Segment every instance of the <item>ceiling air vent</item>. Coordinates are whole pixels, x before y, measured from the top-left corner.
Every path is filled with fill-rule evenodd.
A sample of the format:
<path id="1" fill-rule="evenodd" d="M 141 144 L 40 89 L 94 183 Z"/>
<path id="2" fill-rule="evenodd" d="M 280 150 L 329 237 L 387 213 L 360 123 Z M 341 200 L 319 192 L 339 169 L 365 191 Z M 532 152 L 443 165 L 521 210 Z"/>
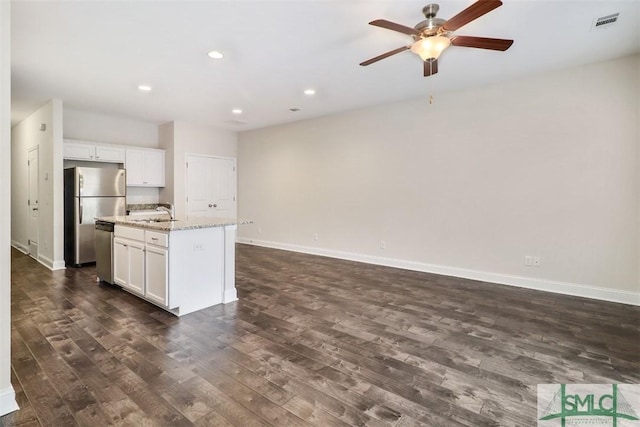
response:
<path id="1" fill-rule="evenodd" d="M 241 126 L 247 124 L 248 122 L 240 120 L 234 119 L 230 120 L 228 120 L 224 123 L 232 124 L 237 126 Z"/>
<path id="2" fill-rule="evenodd" d="M 607 28 L 609 27 L 618 21 L 619 13 L 615 13 L 609 15 L 597 18 L 594 19 L 592 29 L 596 29 Z"/>

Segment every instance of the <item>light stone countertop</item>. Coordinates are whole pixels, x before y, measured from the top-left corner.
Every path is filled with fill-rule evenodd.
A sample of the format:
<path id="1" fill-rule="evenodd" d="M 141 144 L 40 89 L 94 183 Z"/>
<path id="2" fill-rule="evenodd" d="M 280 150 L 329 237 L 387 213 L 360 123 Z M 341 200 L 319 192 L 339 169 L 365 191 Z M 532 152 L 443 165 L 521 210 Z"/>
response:
<path id="1" fill-rule="evenodd" d="M 125 216 L 95 217 L 96 221 L 102 221 L 122 225 L 167 232 L 176 231 L 228 226 L 233 225 L 249 224 L 253 221 L 231 218 L 219 218 L 199 217 L 186 220 L 179 219 L 175 220 L 167 220 L 167 215 L 152 215 L 148 216 Z M 153 219 L 162 219 L 162 222 L 154 222 Z"/>

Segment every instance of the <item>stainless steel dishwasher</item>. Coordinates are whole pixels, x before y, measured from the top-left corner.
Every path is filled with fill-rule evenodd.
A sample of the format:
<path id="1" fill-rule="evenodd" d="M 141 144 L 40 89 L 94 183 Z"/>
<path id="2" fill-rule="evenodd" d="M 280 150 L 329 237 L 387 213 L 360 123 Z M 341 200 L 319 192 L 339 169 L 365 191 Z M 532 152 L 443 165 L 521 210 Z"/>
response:
<path id="1" fill-rule="evenodd" d="M 97 220 L 95 224 L 95 241 L 96 263 L 96 273 L 98 281 L 103 281 L 114 285 L 113 276 L 113 241 L 114 223 Z"/>

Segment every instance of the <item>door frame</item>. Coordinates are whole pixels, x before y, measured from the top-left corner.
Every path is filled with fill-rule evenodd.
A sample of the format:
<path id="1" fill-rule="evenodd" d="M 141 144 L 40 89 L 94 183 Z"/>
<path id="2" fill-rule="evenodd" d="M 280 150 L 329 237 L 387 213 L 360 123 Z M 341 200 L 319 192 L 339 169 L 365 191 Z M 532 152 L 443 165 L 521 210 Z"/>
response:
<path id="1" fill-rule="evenodd" d="M 189 157 L 197 157 L 211 159 L 232 160 L 234 164 L 235 182 L 234 194 L 235 212 L 237 217 L 237 158 L 233 157 L 210 155 L 194 153 L 185 153 L 184 171 L 185 175 L 184 199 L 185 203 L 185 218 L 188 219 L 189 205 L 188 198 L 189 182 L 188 178 L 189 172 L 188 167 Z"/>
<path id="2" fill-rule="evenodd" d="M 38 219 L 36 229 L 32 231 L 31 211 L 32 207 L 31 192 L 32 184 L 31 179 L 32 173 L 31 157 L 33 152 L 36 152 L 37 165 L 36 176 L 36 181 L 35 183 L 39 199 L 40 188 L 39 181 L 40 177 L 39 168 L 39 145 L 34 146 L 29 148 L 27 155 L 28 164 L 27 171 L 27 186 L 28 190 L 27 195 L 28 200 L 27 203 L 27 247 L 29 255 L 33 258 L 37 260 L 39 255 L 40 231 L 39 227 L 40 221 L 40 213 L 38 210 Z M 30 237 L 35 230 L 37 236 L 36 244 L 32 246 Z M 37 202 L 37 207 L 39 210 L 39 203 Z"/>

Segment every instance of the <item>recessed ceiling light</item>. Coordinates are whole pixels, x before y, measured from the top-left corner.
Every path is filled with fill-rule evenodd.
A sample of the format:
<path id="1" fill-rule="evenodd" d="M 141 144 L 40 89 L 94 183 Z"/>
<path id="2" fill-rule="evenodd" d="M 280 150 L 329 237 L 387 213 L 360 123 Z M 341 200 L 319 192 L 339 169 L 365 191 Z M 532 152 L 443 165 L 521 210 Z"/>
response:
<path id="1" fill-rule="evenodd" d="M 314 89 L 310 88 L 305 90 L 304 89 L 304 94 L 310 96 L 315 94 L 317 92 Z"/>
<path id="2" fill-rule="evenodd" d="M 221 59 L 224 57 L 222 53 L 214 50 L 215 51 L 212 51 L 208 52 L 208 56 L 213 59 Z"/>
<path id="3" fill-rule="evenodd" d="M 242 114 L 243 112 L 243 110 L 239 108 L 234 108 L 233 110 L 232 108 L 232 113 L 235 114 Z"/>
<path id="4" fill-rule="evenodd" d="M 145 91 L 147 92 L 152 90 L 151 86 L 147 85 L 139 85 L 138 88 L 141 91 Z"/>

